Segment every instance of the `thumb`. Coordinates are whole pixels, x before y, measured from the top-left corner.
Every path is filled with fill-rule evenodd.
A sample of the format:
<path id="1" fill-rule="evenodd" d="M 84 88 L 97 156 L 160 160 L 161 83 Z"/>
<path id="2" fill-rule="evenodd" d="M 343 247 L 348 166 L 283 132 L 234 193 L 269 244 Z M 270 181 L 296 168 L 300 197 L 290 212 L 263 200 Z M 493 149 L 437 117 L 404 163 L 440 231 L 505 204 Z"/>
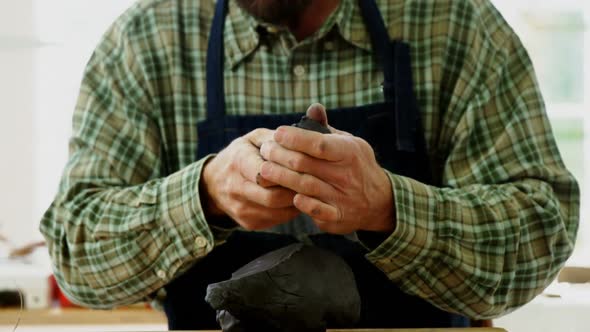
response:
<path id="1" fill-rule="evenodd" d="M 318 103 L 313 103 L 308 109 L 306 113 L 306 116 L 320 123 L 322 126 L 327 127 L 328 125 L 328 120 L 326 110 L 325 108 L 322 104 Z"/>
<path id="2" fill-rule="evenodd" d="M 322 104 L 318 103 L 314 103 L 307 109 L 306 116 L 318 122 L 323 126 L 329 128 L 333 134 L 338 134 L 343 135 L 352 136 L 350 133 L 336 129 L 332 127 L 328 124 L 328 119 L 326 109 Z"/>

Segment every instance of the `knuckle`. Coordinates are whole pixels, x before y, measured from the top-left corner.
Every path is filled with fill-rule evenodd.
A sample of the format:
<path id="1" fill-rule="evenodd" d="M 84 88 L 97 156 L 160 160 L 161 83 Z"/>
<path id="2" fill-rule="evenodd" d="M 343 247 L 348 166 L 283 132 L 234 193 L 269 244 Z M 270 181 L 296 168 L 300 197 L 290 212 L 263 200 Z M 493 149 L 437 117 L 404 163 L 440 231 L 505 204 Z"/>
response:
<path id="1" fill-rule="evenodd" d="M 243 178 L 240 182 L 235 180 L 231 181 L 228 184 L 229 189 L 232 193 L 235 198 L 237 198 L 245 196 L 245 188 L 244 184 L 245 180 Z M 241 202 L 239 202 L 239 204 L 244 204 Z"/>
<path id="2" fill-rule="evenodd" d="M 357 137 L 353 137 L 355 143 L 359 152 L 355 154 L 357 154 L 360 156 L 365 156 L 362 158 L 365 158 L 370 155 L 374 155 L 374 151 L 372 146 L 366 141 L 363 139 Z"/>
<path id="3" fill-rule="evenodd" d="M 372 150 L 372 148 L 370 144 L 366 141 L 363 139 L 358 137 L 354 137 L 355 140 L 360 147 L 365 150 Z"/>
<path id="4" fill-rule="evenodd" d="M 235 139 L 234 139 L 230 145 L 236 146 L 234 145 L 240 145 L 245 143 L 245 138 L 243 137 L 239 137 Z"/>
<path id="5" fill-rule="evenodd" d="M 247 215 L 246 215 L 244 203 L 238 201 L 231 205 L 230 209 L 233 215 L 237 218 L 241 220 L 245 219 Z"/>
<path id="6" fill-rule="evenodd" d="M 257 128 L 249 132 L 249 133 L 245 135 L 250 138 L 251 137 L 255 137 L 259 136 L 263 133 L 261 128 Z"/>
<path id="7" fill-rule="evenodd" d="M 240 149 L 239 149 L 233 153 L 233 158 L 231 158 L 230 164 L 230 168 L 233 170 L 241 170 L 242 165 L 243 161 L 246 158 L 243 158 L 243 151 Z"/>
<path id="8" fill-rule="evenodd" d="M 348 172 L 343 172 L 338 176 L 337 177 L 337 181 L 342 188 L 346 189 L 351 187 L 353 183 L 354 179 L 354 176 Z"/>
<path id="9" fill-rule="evenodd" d="M 271 142 L 266 142 L 268 143 L 265 143 L 266 154 L 268 159 L 270 160 L 274 160 L 276 156 L 277 150 L 277 146 L 275 143 Z"/>
<path id="10" fill-rule="evenodd" d="M 260 203 L 260 204 L 266 207 L 271 207 L 273 206 L 275 202 L 275 198 L 273 194 L 270 192 L 266 192 L 261 196 Z"/>
<path id="11" fill-rule="evenodd" d="M 323 140 L 325 139 L 319 139 L 315 141 L 314 142 L 312 146 L 313 151 L 314 151 L 319 155 L 323 154 L 325 152 L 326 148 L 326 142 Z"/>
<path id="12" fill-rule="evenodd" d="M 273 131 L 267 128 L 258 128 L 254 130 L 256 131 L 256 133 L 260 135 L 267 135 Z"/>
<path id="13" fill-rule="evenodd" d="M 300 172 L 304 171 L 305 164 L 305 160 L 303 156 L 298 155 L 289 159 L 288 162 L 289 167 L 293 170 Z"/>
<path id="14" fill-rule="evenodd" d="M 282 169 L 277 167 L 271 166 L 271 170 L 270 172 L 276 179 L 278 183 L 283 183 L 285 180 L 287 176 L 287 174 Z"/>

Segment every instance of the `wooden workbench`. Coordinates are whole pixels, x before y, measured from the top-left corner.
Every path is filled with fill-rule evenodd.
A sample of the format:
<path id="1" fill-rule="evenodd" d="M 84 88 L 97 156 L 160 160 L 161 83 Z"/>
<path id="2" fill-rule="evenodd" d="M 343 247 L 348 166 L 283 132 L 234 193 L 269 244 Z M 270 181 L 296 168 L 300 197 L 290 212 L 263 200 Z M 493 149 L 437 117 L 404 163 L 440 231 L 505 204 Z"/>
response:
<path id="1" fill-rule="evenodd" d="M 132 309 L 104 310 L 72 309 L 26 310 L 21 313 L 17 310 L 12 309 L 6 310 L 0 310 L 0 326 L 7 326 L 14 325 L 20 316 L 20 326 L 59 325 L 123 325 L 127 324 L 140 325 L 159 325 L 166 326 L 167 322 L 165 315 L 160 312 L 148 309 L 134 308 Z M 329 330 L 329 332 L 440 332 L 506 332 L 505 330 L 497 328 L 483 328 L 461 329 L 395 329 L 361 330 Z"/>

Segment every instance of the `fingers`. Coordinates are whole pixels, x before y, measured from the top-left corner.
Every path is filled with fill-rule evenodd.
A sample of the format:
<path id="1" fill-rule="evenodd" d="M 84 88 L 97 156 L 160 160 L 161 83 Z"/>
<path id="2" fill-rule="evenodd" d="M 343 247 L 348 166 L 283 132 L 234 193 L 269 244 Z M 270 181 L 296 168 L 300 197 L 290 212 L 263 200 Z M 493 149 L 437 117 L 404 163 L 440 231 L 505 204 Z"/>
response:
<path id="1" fill-rule="evenodd" d="M 250 143 L 259 148 L 264 142 L 269 141 L 273 139 L 274 130 L 267 129 L 263 128 L 259 128 L 252 131 L 244 136 Z"/>
<path id="2" fill-rule="evenodd" d="M 295 207 L 300 211 L 307 214 L 313 218 L 318 223 L 318 227 L 328 223 L 333 224 L 340 224 L 342 217 L 341 212 L 335 207 L 325 203 L 315 198 L 311 197 L 305 195 L 297 194 L 294 198 L 293 202 Z"/>
<path id="3" fill-rule="evenodd" d="M 334 197 L 336 189 L 329 184 L 312 175 L 304 173 L 299 173 L 277 164 L 266 161 L 261 168 L 261 173 L 264 178 L 283 187 L 298 193 L 313 197 Z"/>
<path id="4" fill-rule="evenodd" d="M 300 152 L 288 150 L 284 148 L 276 142 L 271 141 L 264 143 L 261 147 L 260 152 L 263 158 L 267 161 L 271 161 L 298 173 L 304 173 L 312 175 L 326 182 L 333 184 L 339 184 L 342 180 L 343 174 L 340 170 L 341 167 L 335 163 L 314 158 Z"/>
<path id="5" fill-rule="evenodd" d="M 261 230 L 270 228 L 277 225 L 282 224 L 291 220 L 301 213 L 301 212 L 294 207 L 282 209 L 270 209 L 256 205 L 250 202 L 243 203 L 236 203 L 234 210 L 229 213 L 230 217 L 246 230 Z"/>
<path id="6" fill-rule="evenodd" d="M 240 196 L 244 197 L 249 201 L 257 204 L 263 207 L 274 209 L 293 207 L 293 199 L 295 195 L 293 191 L 280 187 L 263 188 L 260 186 L 245 179 L 240 187 L 235 189 L 237 189 Z"/>
<path id="7" fill-rule="evenodd" d="M 256 184 L 261 187 L 264 188 L 269 188 L 277 186 L 278 185 L 265 179 L 264 178 L 259 172 L 256 176 Z"/>
<path id="8" fill-rule="evenodd" d="M 286 149 L 277 143 L 272 141 L 270 141 L 263 144 L 260 149 L 260 153 L 264 160 L 274 162 L 293 170 L 302 173 L 309 173 L 313 159 L 303 153 Z"/>
<path id="9" fill-rule="evenodd" d="M 331 161 L 340 161 L 343 157 L 344 152 L 341 147 L 346 144 L 346 140 L 353 138 L 349 136 L 330 134 L 322 134 L 295 127 L 282 126 L 275 131 L 274 140 L 282 146 L 287 149 L 301 152 L 316 158 Z"/>
<path id="10" fill-rule="evenodd" d="M 250 138 L 246 139 L 246 143 L 240 152 L 240 158 L 238 158 L 238 167 L 242 176 L 252 182 L 255 183 L 264 188 L 276 186 L 277 185 L 263 178 L 260 174 L 260 168 L 264 160 L 260 154 L 259 148 L 252 144 L 250 140 L 254 137 L 260 138 L 262 137 L 266 137 L 268 133 L 262 132 L 258 134 L 254 133 L 260 130 L 255 130 Z"/>
<path id="11" fill-rule="evenodd" d="M 258 149 L 251 145 L 245 145 L 239 153 L 238 163 L 238 167 L 240 172 L 242 176 L 253 183 L 257 183 L 257 177 L 260 172 L 260 168 L 264 160 L 260 154 Z"/>

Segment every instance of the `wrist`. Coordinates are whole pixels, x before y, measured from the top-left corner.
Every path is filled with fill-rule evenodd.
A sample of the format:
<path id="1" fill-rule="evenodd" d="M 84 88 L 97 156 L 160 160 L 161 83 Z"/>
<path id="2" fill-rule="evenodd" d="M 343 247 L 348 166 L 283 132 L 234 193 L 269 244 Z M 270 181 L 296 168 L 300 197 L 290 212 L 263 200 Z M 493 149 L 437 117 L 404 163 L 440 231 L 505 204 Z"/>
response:
<path id="1" fill-rule="evenodd" d="M 384 170 L 383 173 L 383 179 L 378 182 L 380 187 L 378 191 L 377 200 L 378 204 L 374 210 L 376 212 L 370 220 L 372 221 L 367 230 L 375 232 L 388 233 L 392 233 L 395 229 L 396 222 L 395 221 L 395 203 L 391 181 Z"/>
<path id="2" fill-rule="evenodd" d="M 395 221 L 393 203 L 391 206 L 381 209 L 382 213 L 379 214 L 374 220 L 374 221 L 368 230 L 370 231 L 384 233 L 392 233 L 395 229 Z"/>
<path id="3" fill-rule="evenodd" d="M 203 167 L 202 173 L 199 182 L 199 192 L 201 203 L 202 208 L 204 213 L 206 217 L 222 217 L 226 215 L 221 209 L 216 202 L 215 198 L 214 187 L 215 180 L 214 175 L 214 166 L 213 162 L 215 158 L 215 156 L 206 161 Z"/>

